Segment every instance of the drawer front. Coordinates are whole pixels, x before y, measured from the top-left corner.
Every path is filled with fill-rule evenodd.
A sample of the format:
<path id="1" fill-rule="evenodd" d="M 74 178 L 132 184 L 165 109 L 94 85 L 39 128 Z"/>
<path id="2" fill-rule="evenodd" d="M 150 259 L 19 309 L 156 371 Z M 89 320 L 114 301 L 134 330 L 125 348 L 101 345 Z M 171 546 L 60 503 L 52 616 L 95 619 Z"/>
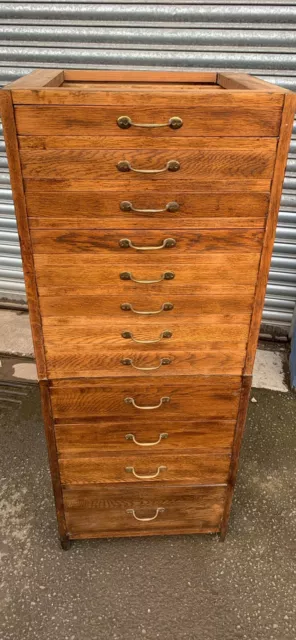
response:
<path id="1" fill-rule="evenodd" d="M 60 457 L 59 466 L 62 485 L 96 484 L 115 483 L 141 483 L 178 482 L 178 484 L 227 484 L 230 461 L 230 454 L 189 454 L 179 453 L 175 455 L 171 453 L 149 453 L 143 454 L 119 454 L 97 455 L 69 457 L 65 456 Z"/>
<path id="2" fill-rule="evenodd" d="M 168 298 L 174 293 L 198 293 L 201 289 L 206 290 L 212 285 L 221 291 L 226 287 L 247 286 L 255 286 L 260 258 L 260 251 L 252 253 L 211 253 L 207 255 L 199 254 L 186 261 L 167 253 L 159 255 L 155 258 L 151 256 L 128 255 L 124 253 L 117 265 L 112 256 L 104 259 L 100 256 L 94 255 L 75 254 L 71 255 L 64 254 L 56 255 L 36 254 L 34 259 L 37 283 L 40 295 L 67 295 L 108 294 L 112 286 L 112 294 L 124 296 L 118 303 L 128 302 L 130 293 L 143 290 L 147 292 L 161 292 Z"/>
<path id="3" fill-rule="evenodd" d="M 140 419 L 134 425 L 132 431 L 128 420 L 124 422 L 112 422 L 104 420 L 97 422 L 90 422 L 74 424 L 56 424 L 55 430 L 58 453 L 64 455 L 82 453 L 125 452 L 177 451 L 183 449 L 189 449 L 198 452 L 210 451 L 214 453 L 222 452 L 226 453 L 231 451 L 235 425 L 235 421 L 231 420 L 211 421 L 186 421 L 182 420 L 166 422 L 164 421 L 158 422 L 154 419 L 151 424 L 143 425 Z"/>
<path id="4" fill-rule="evenodd" d="M 74 538 L 108 536 L 119 536 L 181 533 L 190 532 L 212 532 L 219 531 L 226 497 L 226 487 L 187 487 L 157 486 L 152 488 L 118 487 L 111 487 L 64 489 L 63 494 L 66 522 L 70 537 Z"/>
<path id="5" fill-rule="evenodd" d="M 144 230 L 136 231 L 114 229 L 108 233 L 105 231 L 64 229 L 60 231 L 37 230 L 33 229 L 31 235 L 34 254 L 53 254 L 82 253 L 94 254 L 103 258 L 111 257 L 119 261 L 123 257 L 138 255 L 140 261 L 150 264 L 151 258 L 157 261 L 160 255 L 165 255 L 167 259 L 178 257 L 185 260 L 198 254 L 208 253 L 242 253 L 256 253 L 261 248 L 263 240 L 263 229 L 200 230 L 182 231 L 170 229 L 165 233 Z"/>
<path id="6" fill-rule="evenodd" d="M 67 150 L 32 151 L 28 150 L 20 151 L 20 156 L 23 178 L 70 179 L 80 179 L 87 175 L 89 180 L 110 180 L 119 186 L 127 182 L 134 184 L 163 180 L 173 185 L 176 179 L 185 180 L 197 177 L 201 179 L 210 177 L 214 180 L 233 178 L 240 179 L 250 179 L 256 177 L 260 179 L 272 179 L 276 152 L 268 149 L 250 151 L 243 149 L 206 149 L 198 150 L 166 148 L 151 150 Z"/>
<path id="7" fill-rule="evenodd" d="M 149 380 L 140 378 L 136 381 L 132 379 L 122 378 L 118 380 L 114 378 L 103 378 L 98 381 L 94 380 L 88 380 L 83 384 L 79 381 L 53 380 L 51 388 L 51 397 L 54 418 L 59 421 L 67 419 L 75 421 L 80 418 L 93 418 L 110 417 L 127 418 L 131 421 L 140 420 L 145 423 L 158 418 L 163 419 L 167 417 L 177 420 L 181 418 L 207 419 L 236 419 L 240 394 L 241 378 L 237 376 L 215 376 L 211 377 L 195 376 L 186 376 L 176 377 L 172 376 L 164 379 L 149 377 Z"/>
<path id="8" fill-rule="evenodd" d="M 131 137 L 138 136 L 161 137 L 165 133 L 172 141 L 178 136 L 277 136 L 279 132 L 283 99 L 281 95 L 262 95 L 259 102 L 256 95 L 249 96 L 245 94 L 236 99 L 232 97 L 230 105 L 229 96 L 223 97 L 220 91 L 218 96 L 199 96 L 199 102 L 203 101 L 203 105 L 197 107 L 187 108 L 177 106 L 177 97 L 169 97 L 168 100 L 174 100 L 174 110 L 170 107 L 129 107 L 63 106 L 54 107 L 48 106 L 15 106 L 15 114 L 17 133 L 25 135 L 83 135 L 87 134 L 125 136 L 127 140 Z M 118 126 L 117 121 L 120 116 L 128 116 L 134 123 L 169 123 L 171 118 L 176 117 L 182 119 L 183 125 L 177 129 L 173 129 L 169 126 L 162 128 L 145 129 L 132 126 L 124 130 Z"/>
<path id="9" fill-rule="evenodd" d="M 27 181 L 26 204 L 31 229 L 100 229 L 124 229 L 128 230 L 143 229 L 189 229 L 197 226 L 201 228 L 264 228 L 268 209 L 269 197 L 268 193 L 247 192 L 243 193 L 235 191 L 231 193 L 181 192 L 174 189 L 170 191 L 132 192 L 128 190 L 91 192 L 66 191 L 68 183 L 55 181 L 52 186 L 41 184 L 39 191 L 35 190 L 42 181 Z M 206 185 L 207 191 L 211 191 L 212 185 Z M 179 209 L 169 212 L 168 207 Z"/>
<path id="10" fill-rule="evenodd" d="M 164 323 L 186 318 L 194 318 L 197 323 L 216 324 L 216 322 L 231 324 L 239 322 L 245 324 L 248 320 L 252 308 L 255 286 L 246 286 L 239 290 L 230 287 L 225 293 L 219 288 L 214 292 L 197 293 L 193 296 L 174 294 L 173 307 L 160 313 L 152 314 L 145 318 L 129 309 L 122 309 L 118 295 L 100 295 L 60 296 L 41 296 L 40 301 L 40 306 L 45 325 L 58 327 L 62 325 L 71 324 L 87 326 L 90 324 L 97 329 L 97 339 L 101 336 L 108 346 L 118 345 L 118 342 L 109 342 L 110 327 L 106 326 L 106 317 L 112 318 L 112 323 L 119 319 L 123 321 L 125 328 L 135 331 L 140 327 L 146 335 L 152 324 L 152 332 L 146 337 L 152 339 L 156 337 L 155 333 L 169 327 L 164 327 Z M 132 309 L 153 312 L 161 308 L 164 299 L 162 294 L 148 294 L 141 289 L 128 298 Z M 179 326 L 186 339 L 187 326 Z M 141 338 L 141 334 L 134 337 Z M 216 315 L 220 317 L 207 317 Z"/>
<path id="11" fill-rule="evenodd" d="M 240 374 L 244 364 L 251 314 L 201 316 L 200 325 L 194 320 L 188 321 L 184 315 L 183 322 L 170 321 L 168 312 L 167 317 L 162 324 L 152 316 L 145 321 L 132 318 L 131 324 L 123 315 L 122 320 L 114 321 L 111 315 L 108 325 L 104 320 L 100 322 L 93 318 L 44 318 L 43 327 L 45 349 L 48 375 L 53 378 L 70 377 L 130 376 L 155 375 L 162 376 L 183 374 L 204 374 L 227 373 Z"/>

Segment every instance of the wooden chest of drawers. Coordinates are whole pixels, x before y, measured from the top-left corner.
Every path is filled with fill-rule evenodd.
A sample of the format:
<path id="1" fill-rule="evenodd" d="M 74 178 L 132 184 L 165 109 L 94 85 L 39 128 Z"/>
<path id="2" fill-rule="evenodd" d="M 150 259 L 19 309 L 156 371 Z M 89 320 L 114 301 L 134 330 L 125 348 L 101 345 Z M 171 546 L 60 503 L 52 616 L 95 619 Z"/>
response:
<path id="1" fill-rule="evenodd" d="M 2 117 L 21 245 L 61 543 L 65 549 L 71 539 L 88 537 L 219 532 L 225 537 L 249 395 L 252 370 L 295 107 L 295 96 L 288 91 L 242 74 L 78 71 L 41 70 L 14 82 L 1 92 Z"/>

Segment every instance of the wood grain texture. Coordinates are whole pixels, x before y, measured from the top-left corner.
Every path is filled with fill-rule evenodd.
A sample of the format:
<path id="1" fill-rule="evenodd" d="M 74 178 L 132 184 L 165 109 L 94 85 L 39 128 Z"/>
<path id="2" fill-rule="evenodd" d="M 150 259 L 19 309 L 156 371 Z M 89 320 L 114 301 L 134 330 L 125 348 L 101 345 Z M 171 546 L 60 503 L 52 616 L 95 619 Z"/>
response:
<path id="1" fill-rule="evenodd" d="M 102 257 L 113 255 L 115 259 L 120 260 L 123 255 L 143 255 L 156 257 L 161 254 L 173 257 L 177 256 L 185 258 L 202 253 L 232 253 L 239 252 L 249 253 L 257 252 L 263 241 L 263 230 L 259 229 L 209 230 L 203 231 L 196 229 L 184 231 L 169 229 L 164 233 L 144 229 L 137 231 L 112 229 L 108 232 L 97 230 L 84 230 L 74 231 L 70 228 L 59 231 L 41 230 L 31 230 L 32 245 L 34 254 L 93 253 Z M 144 247 L 144 251 L 130 247 L 120 247 L 120 241 L 124 239 L 128 239 L 135 247 Z M 161 249 L 154 249 L 154 247 L 161 247 L 166 241 L 171 239 L 175 241 L 175 246 L 165 246 Z M 148 247 L 153 247 L 149 251 Z"/>
<path id="2" fill-rule="evenodd" d="M 147 193 L 136 191 L 132 193 L 128 190 L 113 192 L 108 191 L 92 192 L 49 191 L 49 185 L 44 185 L 44 191 L 31 191 L 31 186 L 34 190 L 34 181 L 30 181 L 30 187 L 26 194 L 26 201 L 30 227 L 41 229 L 65 229 L 70 228 L 95 229 L 161 229 L 181 229 L 184 233 L 188 229 L 198 226 L 198 228 L 237 228 L 264 227 L 269 201 L 268 193 L 237 192 L 227 193 L 184 192 L 176 190 Z M 140 209 L 165 209 L 167 204 L 173 201 L 179 204 L 178 212 L 161 211 L 153 214 L 120 211 L 120 203 L 125 200 L 131 202 L 134 207 Z"/>
<path id="3" fill-rule="evenodd" d="M 242 387 L 235 433 L 234 438 L 228 484 L 225 506 L 221 528 L 221 539 L 224 540 L 226 535 L 230 512 L 234 489 L 235 482 L 237 474 L 239 462 L 239 457 L 240 451 L 246 419 L 248 407 L 249 396 L 251 388 L 252 380 L 252 376 L 244 376 L 242 380 Z"/>
<path id="4" fill-rule="evenodd" d="M 188 148 L 193 149 L 212 149 L 237 150 L 266 151 L 268 150 L 272 152 L 276 150 L 277 141 L 275 138 L 257 137 L 202 137 L 179 137 L 173 138 L 164 134 L 155 138 L 145 135 L 144 131 L 141 137 L 129 137 L 127 141 L 126 135 L 122 131 L 122 136 L 106 135 L 97 136 L 95 135 L 53 135 L 47 136 L 21 135 L 17 136 L 20 150 L 29 150 L 78 149 L 134 149 L 165 148 L 173 147 L 176 149 Z"/>
<path id="5" fill-rule="evenodd" d="M 61 455 L 59 460 L 61 481 L 64 486 L 70 486 L 90 484 L 142 484 L 174 482 L 180 484 L 226 484 L 229 472 L 230 454 L 193 454 L 178 452 L 178 454 L 168 453 L 128 453 L 99 455 L 93 452 L 87 456 L 83 454 L 76 456 Z M 161 469 L 156 477 L 144 478 L 138 478 L 131 472 L 126 470 L 132 467 L 138 476 L 153 476 Z"/>
<path id="6" fill-rule="evenodd" d="M 108 487 L 63 489 L 67 525 L 70 538 L 121 536 L 131 536 L 191 533 L 199 533 L 219 531 L 225 498 L 225 487 L 184 487 L 155 485 L 151 487 Z M 139 522 L 126 510 L 134 509 L 138 518 L 154 517 L 157 508 L 165 509 L 157 518 L 149 522 Z"/>
<path id="7" fill-rule="evenodd" d="M 285 98 L 277 155 L 274 174 L 272 184 L 268 219 L 265 232 L 264 245 L 258 273 L 257 284 L 252 319 L 250 329 L 246 362 L 244 374 L 249 375 L 252 373 L 258 339 L 267 283 L 275 236 L 283 184 L 293 125 L 296 106 L 296 95 L 291 93 L 286 93 Z"/>
<path id="8" fill-rule="evenodd" d="M 67 537 L 67 529 L 65 521 L 63 498 L 60 479 L 60 473 L 54 427 L 53 424 L 52 410 L 48 386 L 48 382 L 42 379 L 39 383 L 42 405 L 42 409 L 48 453 L 49 463 L 55 503 L 59 534 L 61 539 L 65 540 Z"/>
<path id="9" fill-rule="evenodd" d="M 211 175 L 213 180 L 229 178 L 264 178 L 268 179 L 272 177 L 275 158 L 275 152 L 269 151 L 260 151 L 209 149 L 194 150 L 167 148 L 169 149 L 141 150 L 88 150 L 84 149 L 46 150 L 37 151 L 25 150 L 20 151 L 23 178 L 81 179 L 82 175 L 87 175 L 88 179 L 95 180 L 111 179 L 120 186 L 127 173 L 117 170 L 117 165 L 122 161 L 128 161 L 133 168 L 141 170 L 158 171 L 166 167 L 169 161 L 178 161 L 180 165 L 177 178 L 184 180 L 194 177 L 205 178 Z M 128 175 L 136 183 L 163 180 L 164 173 L 146 174 L 129 171 Z M 165 178 L 168 184 L 174 184 L 177 172 L 165 170 Z"/>
<path id="10" fill-rule="evenodd" d="M 140 378 L 136 380 L 125 378 L 118 379 L 112 378 L 101 378 L 99 382 L 95 379 L 79 380 L 52 380 L 51 395 L 54 417 L 60 419 L 70 418 L 76 421 L 81 418 L 120 418 L 145 422 L 151 422 L 154 418 L 175 420 L 187 418 L 202 419 L 235 419 L 237 414 L 240 392 L 240 376 L 186 376 L 172 377 L 166 379 L 149 377 L 149 380 Z M 125 402 L 126 397 L 133 397 L 137 405 L 144 406 L 156 406 L 162 397 L 169 397 L 171 401 L 162 403 L 159 408 L 152 410 L 141 410 Z"/>
<path id="11" fill-rule="evenodd" d="M 210 108 L 211 117 L 216 118 L 217 108 L 224 113 L 223 117 L 225 122 L 229 122 L 231 109 L 240 110 L 242 130 L 238 130 L 238 135 L 253 135 L 248 131 L 253 116 L 256 123 L 255 128 L 259 135 L 271 135 L 265 131 L 275 131 L 274 126 L 266 126 L 267 117 L 270 112 L 280 110 L 283 103 L 283 95 L 271 90 L 268 83 L 267 90 L 253 91 L 243 90 L 217 91 L 215 87 L 211 89 L 196 90 L 190 88 L 178 90 L 173 85 L 163 90 L 161 82 L 157 88 L 148 91 L 141 88 L 125 89 L 105 88 L 71 89 L 65 85 L 58 88 L 48 87 L 44 89 L 36 89 L 32 90 L 20 89 L 12 90 L 13 101 L 18 109 L 30 108 L 26 105 L 37 105 L 32 108 L 52 108 L 56 105 L 77 108 L 93 106 L 119 108 L 120 110 L 117 116 L 124 115 L 130 115 L 136 106 L 138 116 L 140 108 L 144 110 L 148 108 L 154 110 L 154 120 L 149 120 L 149 122 L 159 122 L 155 119 L 160 108 L 170 112 L 170 117 L 179 115 L 180 109 L 197 108 L 203 110 Z M 207 125 L 206 130 L 215 135 Z M 148 122 L 147 120 L 138 120 L 135 122 Z M 35 136 L 37 131 L 29 130 Z M 176 106 L 172 114 L 172 104 Z M 249 112 L 249 107 L 252 111 L 252 116 Z M 222 136 L 227 134 L 222 130 Z"/>
<path id="12" fill-rule="evenodd" d="M 18 90 L 28 90 L 33 97 L 33 91 L 40 88 L 45 87 L 59 87 L 63 83 L 64 79 L 64 72 L 60 70 L 48 69 L 37 69 L 27 75 L 21 77 L 5 86 L 5 90 L 9 89 L 12 95 L 15 89 Z"/>
<path id="13" fill-rule="evenodd" d="M 218 194 L 226 192 L 234 192 L 234 198 L 239 193 L 259 192 L 264 192 L 265 196 L 270 192 L 271 179 L 250 178 L 248 179 L 227 179 L 215 180 L 209 176 L 204 179 L 191 179 L 190 184 L 184 185 L 184 181 L 178 179 L 178 172 L 176 172 L 173 192 L 179 193 L 185 197 L 184 192 L 202 192 Z M 24 185 L 26 194 L 53 192 L 61 193 L 74 192 L 86 193 L 98 192 L 98 181 L 86 179 L 70 179 L 65 180 L 47 179 L 24 179 Z M 150 196 L 152 191 L 155 196 L 155 192 L 160 193 L 168 190 L 168 186 L 165 179 L 157 181 L 157 191 L 154 182 L 143 181 L 140 194 Z M 123 178 L 120 191 L 121 196 L 117 206 L 122 199 L 122 196 L 130 198 L 130 193 L 139 192 L 139 185 L 137 188 L 137 183 L 130 178 Z M 111 198 L 114 191 L 118 192 L 119 186 L 113 181 L 105 180 L 100 183 L 102 193 L 109 192 Z M 170 184 L 170 192 L 172 196 L 172 189 Z"/>
<path id="14" fill-rule="evenodd" d="M 133 331 L 142 328 L 152 327 L 153 334 L 149 338 L 155 337 L 155 332 L 163 327 L 163 322 L 175 320 L 189 318 L 191 325 L 194 317 L 197 323 L 204 319 L 204 323 L 213 324 L 217 322 L 230 324 L 243 321 L 242 314 L 248 318 L 251 311 L 255 287 L 247 287 L 242 290 L 226 291 L 217 290 L 210 292 L 196 293 L 192 296 L 174 294 L 174 308 L 162 316 L 150 316 L 147 323 L 134 316 L 132 312 L 123 312 L 117 295 L 109 294 L 98 297 L 94 295 L 84 296 L 41 296 L 40 303 L 44 326 L 58 326 L 70 324 L 87 323 L 89 318 L 98 326 L 98 321 L 102 318 L 99 329 L 105 341 L 109 332 L 109 328 L 105 318 L 112 317 L 112 322 L 122 319 L 125 325 L 127 322 Z M 136 305 L 143 309 L 158 309 L 163 302 L 163 296 L 156 294 L 148 294 L 143 291 L 139 291 L 128 300 L 136 309 Z"/>
<path id="15" fill-rule="evenodd" d="M 281 87 L 273 83 L 269 83 L 258 78 L 242 73 L 238 73 L 224 72 L 217 74 L 217 81 L 221 87 L 232 90 L 233 89 L 247 89 L 253 91 L 270 91 L 273 93 L 279 92 L 282 93 L 286 93 L 290 90 Z"/>
<path id="16" fill-rule="evenodd" d="M 32 253 L 30 234 L 28 224 L 24 194 L 23 189 L 21 169 L 19 160 L 18 149 L 13 109 L 10 92 L 3 90 L 0 93 L 0 100 L 1 118 L 3 126 L 5 143 L 10 175 L 10 179 L 13 193 L 14 206 L 17 222 L 21 248 L 22 262 L 29 312 L 38 376 L 40 380 L 46 378 L 46 368 L 42 332 L 41 318 L 39 309 L 38 298 Z"/>
<path id="17" fill-rule="evenodd" d="M 256 94 L 230 95 L 223 92 L 214 92 L 210 95 L 204 92 L 192 93 L 194 107 L 188 108 L 182 106 L 182 91 L 179 102 L 177 93 L 161 92 L 161 103 L 166 102 L 166 108 L 155 106 L 144 106 L 150 104 L 157 105 L 157 96 L 155 92 L 140 93 L 130 92 L 124 94 L 128 99 L 121 99 L 122 95 L 114 91 L 112 95 L 116 97 L 116 107 L 76 106 L 61 106 L 57 108 L 50 106 L 15 106 L 17 133 L 23 135 L 66 135 L 85 135 L 89 132 L 96 135 L 109 133 L 116 136 L 122 136 L 122 130 L 117 125 L 117 118 L 126 114 L 136 123 L 166 123 L 174 116 L 180 117 L 184 123 L 181 129 L 165 131 L 171 138 L 187 136 L 278 136 L 283 98 L 282 94 L 262 94 L 259 101 Z M 146 136 L 154 137 L 163 136 L 163 128 L 152 128 L 144 131 Z M 142 136 L 143 130 L 137 127 L 132 127 L 126 131 L 126 140 L 131 136 Z M 56 91 L 48 89 L 45 94 L 53 96 Z M 140 102 L 140 106 L 130 106 L 126 113 L 126 106 L 132 102 L 135 105 Z M 190 94 L 186 93 L 185 104 L 189 102 Z M 61 100 L 62 90 L 58 89 L 59 100 Z M 174 109 L 172 110 L 172 98 L 174 98 Z M 98 94 L 103 104 L 102 93 Z M 107 97 L 111 99 L 110 90 Z"/>
<path id="18" fill-rule="evenodd" d="M 191 261 L 160 255 L 156 259 L 149 256 L 136 256 L 124 257 L 115 265 L 112 257 L 103 259 L 95 255 L 83 254 L 60 254 L 56 256 L 41 254 L 35 254 L 35 266 L 39 295 L 61 295 L 65 294 L 80 295 L 86 295 L 90 289 L 92 293 L 108 294 L 112 286 L 112 293 L 122 295 L 125 299 L 128 294 L 136 291 L 157 292 L 164 293 L 166 297 L 170 296 L 174 293 L 197 293 L 203 284 L 206 287 L 219 287 L 222 293 L 227 286 L 254 286 L 258 269 L 260 253 L 255 251 L 253 254 L 235 253 L 196 255 Z M 159 280 L 167 271 L 175 274 L 175 278 L 152 284 L 137 284 L 130 280 L 121 280 L 120 273 L 130 273 L 138 280 Z"/>
<path id="19" fill-rule="evenodd" d="M 230 420 L 210 421 L 182 420 L 171 422 L 153 420 L 153 424 L 143 425 L 140 419 L 134 426 L 132 434 L 129 421 L 112 422 L 107 420 L 102 420 L 98 422 L 91 421 L 86 423 L 70 424 L 56 424 L 55 429 L 55 435 L 59 454 L 68 454 L 72 455 L 95 452 L 99 453 L 106 452 L 125 452 L 154 451 L 161 452 L 166 451 L 177 452 L 183 449 L 187 449 L 195 452 L 230 453 L 234 434 L 235 422 Z M 155 444 L 163 433 L 167 434 L 166 438 L 160 439 L 159 443 Z M 129 435 L 133 435 L 134 440 L 125 438 Z"/>

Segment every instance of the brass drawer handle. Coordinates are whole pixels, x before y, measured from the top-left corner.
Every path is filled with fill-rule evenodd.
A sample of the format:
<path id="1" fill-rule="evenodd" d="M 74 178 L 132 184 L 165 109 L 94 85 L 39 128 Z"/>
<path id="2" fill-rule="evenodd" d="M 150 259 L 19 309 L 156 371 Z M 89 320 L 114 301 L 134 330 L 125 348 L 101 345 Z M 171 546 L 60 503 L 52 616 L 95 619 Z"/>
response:
<path id="1" fill-rule="evenodd" d="M 150 128 L 169 127 L 174 130 L 178 129 L 182 127 L 183 123 L 182 119 L 179 117 L 171 117 L 168 122 L 163 124 L 153 123 L 149 123 L 145 124 L 133 122 L 131 118 L 126 115 L 118 117 L 117 124 L 121 129 L 127 129 L 132 126 L 144 128 Z"/>
<path id="2" fill-rule="evenodd" d="M 154 520 L 158 517 L 159 513 L 163 513 L 165 510 L 165 508 L 157 508 L 154 516 L 152 517 L 145 517 L 141 518 L 137 516 L 134 509 L 127 509 L 126 512 L 128 514 L 132 514 L 135 519 L 141 522 L 149 522 Z"/>
<path id="3" fill-rule="evenodd" d="M 168 433 L 161 433 L 157 441 L 151 442 L 145 443 L 147 442 L 139 442 L 134 435 L 135 434 L 130 433 L 125 435 L 125 439 L 129 441 L 132 440 L 136 445 L 144 447 L 148 447 L 158 445 L 161 441 L 163 439 L 167 439 L 168 437 Z"/>
<path id="4" fill-rule="evenodd" d="M 168 311 L 173 309 L 174 305 L 171 303 L 164 303 L 162 304 L 160 309 L 155 311 L 141 311 L 134 309 L 134 307 L 129 303 L 125 303 L 121 304 L 121 309 L 124 311 L 131 311 L 136 314 L 143 315 L 155 315 L 160 313 L 163 311 Z"/>
<path id="5" fill-rule="evenodd" d="M 154 250 L 158 250 L 166 248 L 171 248 L 176 246 L 176 240 L 172 238 L 168 238 L 164 239 L 161 245 L 153 246 L 138 246 L 134 245 L 130 239 L 126 238 L 119 240 L 119 246 L 122 248 L 130 248 L 141 251 Z"/>
<path id="6" fill-rule="evenodd" d="M 165 471 L 168 468 L 164 466 L 159 466 L 155 474 L 147 475 L 141 475 L 137 474 L 134 468 L 135 467 L 126 467 L 125 470 L 126 472 L 131 473 L 138 479 L 142 479 L 146 480 L 153 479 L 157 477 L 158 477 L 161 472 L 161 471 Z"/>
<path id="7" fill-rule="evenodd" d="M 164 168 L 160 169 L 136 169 L 127 161 L 124 160 L 117 163 L 116 167 L 117 167 L 118 171 L 123 172 L 128 172 L 130 171 L 143 174 L 155 174 L 162 173 L 168 171 L 175 172 L 180 169 L 180 163 L 175 160 L 171 160 L 167 162 Z"/>
<path id="8" fill-rule="evenodd" d="M 162 397 L 157 405 L 147 406 L 140 406 L 136 404 L 135 400 L 131 397 L 128 397 L 123 400 L 127 404 L 132 404 L 136 409 L 145 410 L 152 410 L 157 409 L 161 407 L 163 403 L 167 403 L 170 402 L 170 397 Z"/>
<path id="9" fill-rule="evenodd" d="M 161 274 L 160 278 L 152 280 L 140 280 L 135 278 L 131 272 L 124 272 L 120 273 L 120 279 L 123 280 L 130 280 L 138 284 L 153 284 L 158 283 L 164 280 L 171 280 L 175 278 L 175 274 L 171 271 L 168 271 Z"/>
<path id="10" fill-rule="evenodd" d="M 133 367 L 135 369 L 141 371 L 150 371 L 157 370 L 162 366 L 171 364 L 172 360 L 168 358 L 161 358 L 159 364 L 155 366 L 147 367 L 142 367 L 136 366 L 133 362 L 133 360 L 129 358 L 121 359 L 121 363 L 124 365 L 129 365 Z"/>
<path id="11" fill-rule="evenodd" d="M 180 206 L 177 202 L 173 201 L 168 203 L 165 207 L 166 208 L 158 209 L 141 209 L 135 208 L 131 202 L 127 201 L 122 201 L 120 204 L 120 209 L 125 212 L 128 212 L 132 211 L 138 213 L 159 213 L 167 211 L 172 212 L 176 212 L 178 211 Z"/>
<path id="12" fill-rule="evenodd" d="M 121 336 L 126 339 L 131 339 L 134 343 L 143 344 L 152 344 L 160 342 L 163 339 L 168 339 L 172 337 L 172 332 L 167 330 L 165 330 L 158 336 L 160 337 L 155 339 L 149 340 L 142 340 L 134 338 L 133 334 L 131 332 L 127 331 L 122 332 Z"/>

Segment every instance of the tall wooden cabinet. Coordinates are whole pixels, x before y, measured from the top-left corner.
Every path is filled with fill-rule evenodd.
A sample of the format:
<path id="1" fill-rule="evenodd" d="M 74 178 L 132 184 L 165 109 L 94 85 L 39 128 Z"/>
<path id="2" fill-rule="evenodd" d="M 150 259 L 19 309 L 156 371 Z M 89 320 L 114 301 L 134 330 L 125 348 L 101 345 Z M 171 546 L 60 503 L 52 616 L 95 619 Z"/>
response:
<path id="1" fill-rule="evenodd" d="M 295 106 L 295 96 L 288 91 L 246 75 L 230 73 L 87 71 L 39 70 L 11 84 L 1 92 L 2 117 L 21 243 L 26 286 L 40 385 L 60 536 L 64 548 L 74 538 L 216 532 L 225 535 L 237 468 L 257 340 Z"/>

